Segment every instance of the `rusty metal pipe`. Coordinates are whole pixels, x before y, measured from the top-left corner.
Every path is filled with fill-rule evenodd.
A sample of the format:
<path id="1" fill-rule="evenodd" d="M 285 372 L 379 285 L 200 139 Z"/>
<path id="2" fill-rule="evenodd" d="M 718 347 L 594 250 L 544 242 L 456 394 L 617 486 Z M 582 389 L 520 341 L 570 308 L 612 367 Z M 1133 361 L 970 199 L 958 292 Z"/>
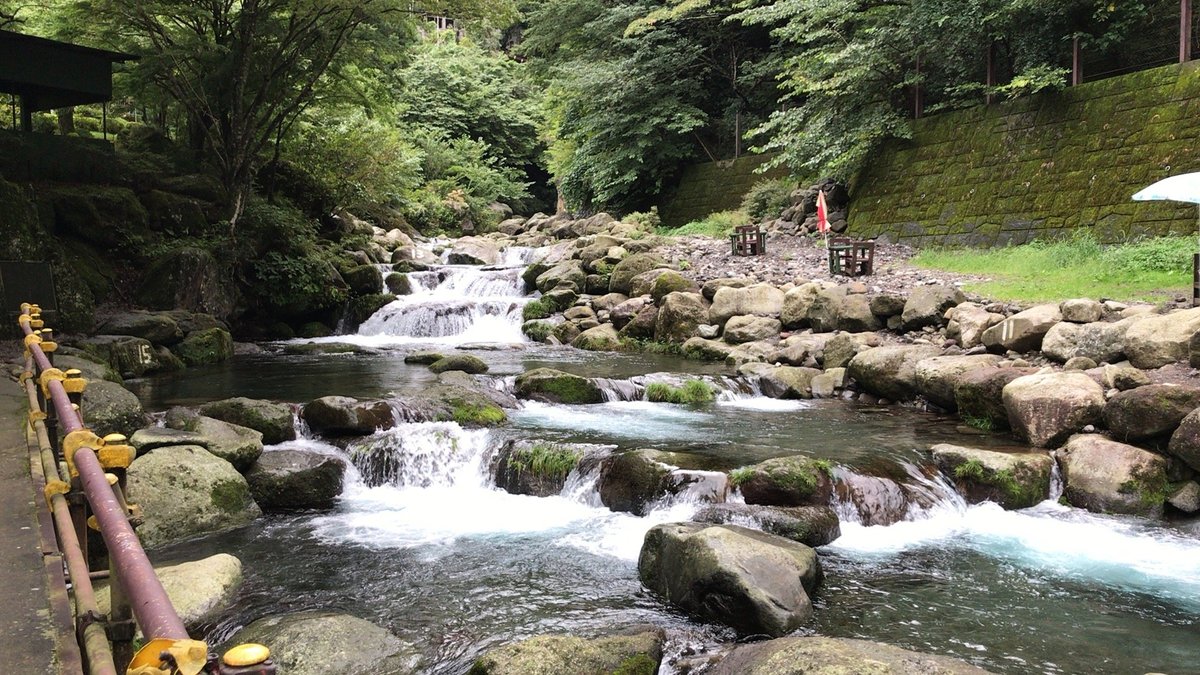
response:
<path id="1" fill-rule="evenodd" d="M 112 564 L 128 597 L 135 617 L 144 634 L 149 638 L 190 639 L 188 634 L 147 557 L 127 517 L 116 498 L 94 451 L 89 448 L 81 448 L 75 452 L 75 464 L 102 536 L 107 546 Z"/>

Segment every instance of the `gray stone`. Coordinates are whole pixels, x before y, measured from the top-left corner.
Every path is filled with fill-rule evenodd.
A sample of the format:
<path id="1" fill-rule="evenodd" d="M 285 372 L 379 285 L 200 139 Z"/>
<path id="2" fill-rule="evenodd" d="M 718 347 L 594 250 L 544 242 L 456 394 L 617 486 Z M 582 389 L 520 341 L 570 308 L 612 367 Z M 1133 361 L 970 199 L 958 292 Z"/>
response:
<path id="1" fill-rule="evenodd" d="M 139 399 L 120 385 L 109 381 L 100 380 L 89 382 L 83 394 L 81 408 L 85 423 L 93 432 L 102 437 L 111 433 L 118 433 L 129 436 L 146 424 L 147 419 Z"/>
<path id="2" fill-rule="evenodd" d="M 624 348 L 621 338 L 611 323 L 598 325 L 583 331 L 571 342 L 571 346 L 588 351 L 618 351 Z"/>
<path id="3" fill-rule="evenodd" d="M 708 309 L 708 320 L 700 322 L 724 326 L 725 322 L 735 316 L 751 315 L 778 318 L 782 312 L 784 300 L 784 292 L 769 284 L 756 284 L 743 288 L 723 287 L 717 290 L 714 296 L 712 306 Z"/>
<path id="4" fill-rule="evenodd" d="M 1112 363 L 1121 359 L 1125 351 L 1125 334 L 1137 319 L 1126 319 L 1114 323 L 1098 322 L 1083 324 L 1063 322 L 1054 325 L 1045 335 L 1041 349 L 1045 355 L 1059 362 L 1064 362 L 1075 357 L 1087 357 L 1098 363 Z"/>
<path id="5" fill-rule="evenodd" d="M 1104 367 L 1102 377 L 1104 385 L 1108 388 L 1113 388 L 1123 391 L 1151 384 L 1152 380 L 1144 371 L 1128 366 L 1109 365 Z"/>
<path id="6" fill-rule="evenodd" d="M 734 347 L 720 340 L 707 339 L 700 337 L 692 337 L 683 344 L 682 351 L 686 358 L 704 361 L 724 361 L 733 351 Z"/>
<path id="7" fill-rule="evenodd" d="M 742 492 L 746 503 L 773 506 L 816 506 L 827 505 L 832 491 L 832 480 L 825 465 L 806 456 L 795 455 L 776 458 L 738 469 L 731 473 L 732 483 Z"/>
<path id="8" fill-rule="evenodd" d="M 926 326 L 936 326 L 942 323 L 947 310 L 965 301 L 966 297 L 957 287 L 932 285 L 917 287 L 910 292 L 901 315 L 902 328 L 906 331 L 917 330 Z"/>
<path id="9" fill-rule="evenodd" d="M 1004 319 L 1002 316 L 991 313 L 979 305 L 969 302 L 963 302 L 947 311 L 948 322 L 946 332 L 947 337 L 957 340 L 963 349 L 969 349 L 983 344 L 982 339 L 983 333 L 994 324 Z"/>
<path id="10" fill-rule="evenodd" d="M 1103 411 L 1104 422 L 1115 440 L 1126 442 L 1138 442 L 1171 435 L 1186 416 L 1200 407 L 1200 387 L 1165 384 L 1152 384 L 1117 393 L 1108 400 Z"/>
<path id="11" fill-rule="evenodd" d="M 632 279 L 639 274 L 653 269 L 669 267 L 667 261 L 657 254 L 645 253 L 636 253 L 628 256 L 614 267 L 610 276 L 609 291 L 629 295 L 631 290 Z"/>
<path id="12" fill-rule="evenodd" d="M 293 675 L 409 675 L 419 671 L 421 658 L 416 647 L 401 640 L 383 628 L 361 618 L 322 611 L 307 611 L 258 619 L 234 634 L 229 644 L 258 643 L 270 646 L 272 659 L 282 674 Z"/>
<path id="13" fill-rule="evenodd" d="M 1168 447 L 1168 452 L 1182 461 L 1196 471 L 1200 471 L 1200 410 L 1195 410 L 1184 417 L 1170 439 Z"/>
<path id="14" fill-rule="evenodd" d="M 1195 513 L 1200 511 L 1200 484 L 1193 480 L 1183 484 L 1183 486 L 1174 491 L 1168 499 L 1168 503 L 1175 508 L 1185 513 Z"/>
<path id="15" fill-rule="evenodd" d="M 1045 452 L 1004 452 L 939 443 L 931 448 L 932 456 L 939 467 L 952 478 L 957 488 L 971 504 L 992 500 L 1007 509 L 1019 509 L 1033 506 L 1048 498 L 1054 460 Z"/>
<path id="16" fill-rule="evenodd" d="M 262 442 L 266 444 L 276 444 L 296 438 L 292 407 L 286 404 L 240 397 L 205 403 L 200 408 L 200 414 L 226 422 L 255 430 L 262 434 Z"/>
<path id="17" fill-rule="evenodd" d="M 252 429 L 205 416 L 168 414 L 166 422 L 168 426 L 197 434 L 198 438 L 194 443 L 204 448 L 214 455 L 228 461 L 240 472 L 247 471 L 263 451 L 262 434 Z"/>
<path id="18" fill-rule="evenodd" d="M 471 354 L 450 354 L 429 364 L 429 369 L 435 373 L 442 373 L 452 371 L 457 371 L 472 374 L 483 374 L 489 371 L 489 366 L 481 359 Z"/>
<path id="19" fill-rule="evenodd" d="M 1059 453 L 1065 484 L 1064 495 L 1072 505 L 1101 513 L 1119 513 L 1152 516 L 1160 515 L 1165 501 L 1169 495 L 1165 460 L 1159 455 L 1094 434 L 1083 434 L 1072 437 Z"/>
<path id="20" fill-rule="evenodd" d="M 871 312 L 876 316 L 882 319 L 886 319 L 892 316 L 897 316 L 902 314 L 907 299 L 897 294 L 885 293 L 871 296 L 869 302 Z"/>
<path id="21" fill-rule="evenodd" d="M 1148 369 L 1158 368 L 1176 362 L 1189 360 L 1191 339 L 1200 329 L 1200 307 L 1159 316 L 1149 316 L 1138 320 L 1129 327 L 1125 335 L 1125 352 L 1131 364 L 1137 368 Z"/>
<path id="22" fill-rule="evenodd" d="M 1066 371 L 1086 371 L 1097 367 L 1097 363 L 1090 358 L 1083 356 L 1076 356 L 1068 360 L 1062 368 Z"/>
<path id="23" fill-rule="evenodd" d="M 701 295 L 697 293 L 675 292 L 667 295 L 661 301 L 655 324 L 655 339 L 661 342 L 682 343 L 694 336 L 699 325 L 707 323 L 708 310 Z M 737 289 L 728 289 L 733 292 Z"/>
<path id="24" fill-rule="evenodd" d="M 722 338 L 727 342 L 733 344 L 739 344 L 778 337 L 782 329 L 780 320 L 773 318 L 754 316 L 736 316 L 731 318 L 726 322 Z"/>
<path id="25" fill-rule="evenodd" d="M 1104 392 L 1100 385 L 1083 373 L 1075 372 L 1065 373 L 1042 372 L 1014 379 L 1004 387 L 1002 395 L 1010 426 L 1017 437 L 1037 447 L 1056 447 L 1070 436 L 1090 424 L 1099 424 L 1105 403 Z"/>
<path id="26" fill-rule="evenodd" d="M 98 322 L 95 333 L 105 335 L 117 335 L 132 336 L 144 339 L 155 345 L 172 345 L 183 339 L 184 333 L 176 321 L 167 313 L 159 313 L 136 310 L 129 310 L 113 314 Z"/>
<path id="27" fill-rule="evenodd" d="M 341 494 L 346 464 L 339 458 L 329 454 L 296 448 L 280 448 L 263 453 L 247 473 L 246 478 L 254 499 L 264 510 L 327 509 L 333 506 L 337 496 Z"/>
<path id="28" fill-rule="evenodd" d="M 600 389 L 590 379 L 548 368 L 539 368 L 517 375 L 515 386 L 515 393 L 520 398 L 531 399 L 554 403 L 573 404 L 600 403 L 603 399 Z"/>
<path id="29" fill-rule="evenodd" d="M 97 335 L 76 342 L 78 348 L 87 354 L 107 364 L 123 377 L 132 378 L 170 369 L 149 341 L 143 338 L 119 335 Z"/>
<path id="30" fill-rule="evenodd" d="M 719 289 L 724 287 L 739 288 L 743 288 L 755 284 L 756 280 L 750 277 L 735 277 L 733 278 L 722 278 L 712 279 L 704 283 L 702 287 L 701 292 L 705 299 L 711 302 Z"/>
<path id="31" fill-rule="evenodd" d="M 940 655 L 926 655 L 881 643 L 862 640 L 813 636 L 809 637 L 789 637 L 738 646 L 723 658 L 709 673 L 715 675 L 986 675 L 987 671 L 960 660 Z"/>
<path id="32" fill-rule="evenodd" d="M 378 430 L 392 428 L 396 423 L 394 411 L 386 401 L 379 400 L 363 401 L 350 397 L 328 396 L 311 401 L 302 407 L 301 416 L 314 432 L 331 435 L 369 435 Z"/>
<path id="33" fill-rule="evenodd" d="M 1064 321 L 1083 324 L 1100 321 L 1103 315 L 1103 306 L 1097 301 L 1083 298 L 1065 300 L 1060 305 L 1060 311 Z"/>
<path id="34" fill-rule="evenodd" d="M 189 630 L 196 630 L 204 623 L 216 620 L 233 602 L 242 583 L 243 578 L 241 561 L 232 555 L 221 553 L 203 559 L 171 565 L 155 567 L 155 574 L 163 586 L 177 614 Z M 110 590 L 108 580 L 94 582 L 99 613 L 107 615 L 111 610 Z"/>
<path id="35" fill-rule="evenodd" d="M 463 237 L 453 243 L 447 255 L 447 260 L 450 264 L 473 265 L 496 265 L 500 259 L 499 247 L 493 241 L 479 237 Z M 406 247 L 397 248 L 397 252 L 406 250 Z"/>
<path id="36" fill-rule="evenodd" d="M 847 294 L 847 289 L 843 286 L 836 286 L 819 291 L 809 306 L 807 316 L 809 325 L 815 333 L 830 332 L 838 329 L 841 307 Z"/>
<path id="37" fill-rule="evenodd" d="M 838 309 L 836 325 L 838 330 L 846 331 L 854 333 L 876 331 L 882 329 L 883 325 L 872 311 L 867 296 L 860 294 L 854 294 L 845 296 Z"/>
<path id="38" fill-rule="evenodd" d="M 781 507 L 729 503 L 707 505 L 694 514 L 693 521 L 716 524 L 737 524 L 749 522 L 766 532 L 813 547 L 822 546 L 831 543 L 840 536 L 840 524 L 837 514 L 827 506 Z"/>
<path id="39" fill-rule="evenodd" d="M 895 345 L 874 348 L 859 352 L 848 364 L 848 374 L 864 391 L 895 401 L 909 400 L 916 396 L 916 364 L 923 360 L 937 355 L 939 351 L 936 347 L 921 345 Z"/>
<path id="40" fill-rule="evenodd" d="M 577 294 L 583 292 L 586 279 L 586 274 L 579 262 L 574 260 L 561 262 L 538 276 L 535 281 L 536 288 L 544 294 L 558 288 L 569 288 Z"/>
<path id="41" fill-rule="evenodd" d="M 915 391 L 932 403 L 948 411 L 956 410 L 955 387 L 963 373 L 981 368 L 994 367 L 1002 358 L 995 355 L 962 355 L 958 356 L 940 356 L 924 359 L 916 363 L 914 373 Z"/>
<path id="42" fill-rule="evenodd" d="M 667 495 L 670 487 L 668 479 L 671 468 L 661 462 L 655 452 L 650 450 L 640 450 L 614 454 L 601 460 L 597 490 L 602 504 L 614 511 L 633 513 L 643 517 L 654 502 Z"/>
<path id="43" fill-rule="evenodd" d="M 559 675 L 567 673 L 649 675 L 657 672 L 662 659 L 665 632 L 655 628 L 625 635 L 588 639 L 572 636 L 538 636 L 491 650 L 475 661 L 468 675 Z"/>
<path id="44" fill-rule="evenodd" d="M 640 579 L 647 588 L 684 610 L 731 626 L 742 635 L 760 634 L 783 635 L 803 625 L 813 615 L 810 596 L 821 580 L 821 566 L 814 550 L 800 543 L 758 531 L 731 525 L 713 526 L 696 523 L 676 523 L 655 526 L 647 532 L 638 565 Z"/>
<path id="45" fill-rule="evenodd" d="M 810 282 L 798 286 L 787 291 L 784 296 L 784 301 L 780 316 L 783 326 L 790 330 L 805 328 L 809 325 L 808 312 L 814 300 L 824 287 L 820 282 Z"/>
<path id="46" fill-rule="evenodd" d="M 254 520 L 262 513 L 252 498 L 245 478 L 228 462 L 217 457 L 200 446 L 188 445 L 159 448 L 134 460 L 128 471 L 128 494 L 130 502 L 142 506 L 144 522 L 137 532 L 144 546 L 152 548 L 197 536 L 242 526 Z"/>
<path id="47" fill-rule="evenodd" d="M 1057 304 L 1045 304 L 1036 306 L 1018 313 L 985 330 L 982 337 L 983 344 L 991 351 L 1004 351 L 1027 352 L 1041 349 L 1043 340 L 1047 332 L 1056 324 L 1063 320 Z"/>
<path id="48" fill-rule="evenodd" d="M 823 375 L 821 370 L 811 368 L 787 366 L 777 366 L 764 371 L 759 378 L 760 387 L 765 395 L 775 398 L 802 399 L 813 398 L 812 383 L 817 376 Z"/>

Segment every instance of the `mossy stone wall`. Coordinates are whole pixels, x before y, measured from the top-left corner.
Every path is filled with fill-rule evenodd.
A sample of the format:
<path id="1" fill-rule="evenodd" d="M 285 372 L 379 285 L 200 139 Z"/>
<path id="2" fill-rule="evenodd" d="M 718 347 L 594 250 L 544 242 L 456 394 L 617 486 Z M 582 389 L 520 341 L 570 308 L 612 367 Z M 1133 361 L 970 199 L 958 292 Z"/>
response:
<path id="1" fill-rule="evenodd" d="M 1180 173 L 1200 170 L 1200 64 L 1194 62 L 1149 70 L 998 104 L 933 116 L 915 121 L 912 141 L 896 141 L 884 149 L 852 187 L 849 232 L 862 238 L 886 235 L 889 239 L 915 245 L 995 246 L 1063 236 L 1076 228 L 1090 228 L 1099 240 L 1112 243 L 1143 235 L 1196 232 L 1196 207 L 1168 202 L 1132 202 L 1130 196 L 1153 181 Z"/>
<path id="2" fill-rule="evenodd" d="M 690 166 L 683 170 L 677 189 L 666 198 L 660 207 L 660 216 L 665 227 L 677 227 L 704 218 L 713 213 L 739 208 L 744 196 L 754 184 L 762 180 L 785 177 L 789 174 L 785 168 L 771 169 L 763 173 L 756 173 L 759 167 L 771 159 L 773 155 L 747 155 L 736 159 L 720 161 Z"/>

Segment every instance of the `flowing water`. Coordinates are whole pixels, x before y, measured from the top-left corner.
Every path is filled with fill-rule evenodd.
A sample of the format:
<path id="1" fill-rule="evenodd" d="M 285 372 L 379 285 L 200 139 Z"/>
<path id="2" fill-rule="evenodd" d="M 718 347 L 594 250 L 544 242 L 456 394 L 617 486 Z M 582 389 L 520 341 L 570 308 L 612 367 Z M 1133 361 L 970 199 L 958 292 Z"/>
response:
<path id="1" fill-rule="evenodd" d="M 516 250 L 495 270 L 451 265 L 412 275 L 421 290 L 382 309 L 353 335 L 331 338 L 371 347 L 371 352 L 351 355 L 238 357 L 232 364 L 132 383 L 149 407 L 157 409 L 236 395 L 298 401 L 331 394 L 371 397 L 418 392 L 435 379 L 425 367 L 403 365 L 402 355 L 412 349 L 467 347 L 490 364 L 490 384 L 503 389 L 522 370 L 545 365 L 599 379 L 607 402 L 587 407 L 526 403 L 503 429 L 465 430 L 452 423 L 408 424 L 338 447 L 309 436 L 287 444 L 337 454 L 352 462 L 344 494 L 334 511 L 265 517 L 252 526 L 157 553 L 164 562 L 228 550 L 245 561 L 246 584 L 233 607 L 208 629 L 220 640 L 258 616 L 307 608 L 342 610 L 377 622 L 420 648 L 430 673 L 463 673 L 477 655 L 502 643 L 541 633 L 599 634 L 638 622 L 667 627 L 670 653 L 711 650 L 735 638 L 726 628 L 692 621 L 642 591 L 635 562 L 646 530 L 654 524 L 688 519 L 702 500 L 689 492 L 655 505 L 646 517 L 611 512 L 598 503 L 594 473 L 573 472 L 561 494 L 545 498 L 512 495 L 494 488 L 490 463 L 506 439 L 537 439 L 678 452 L 699 468 L 721 470 L 796 452 L 834 462 L 843 537 L 820 550 L 826 576 L 810 631 L 833 636 L 860 637 L 965 658 L 992 671 L 1010 673 L 1200 673 L 1200 526 L 1094 515 L 1047 501 L 1033 508 L 1008 513 L 991 504 L 967 506 L 929 466 L 926 450 L 933 443 L 1002 444 L 1004 439 L 963 435 L 952 420 L 906 409 L 865 407 L 837 401 L 780 401 L 760 396 L 753 385 L 718 367 L 663 356 L 586 353 L 525 343 L 519 331 L 523 295 L 518 274 L 531 253 Z M 705 378 L 722 390 L 715 404 L 692 407 L 642 401 L 648 381 L 678 381 L 682 375 Z"/>

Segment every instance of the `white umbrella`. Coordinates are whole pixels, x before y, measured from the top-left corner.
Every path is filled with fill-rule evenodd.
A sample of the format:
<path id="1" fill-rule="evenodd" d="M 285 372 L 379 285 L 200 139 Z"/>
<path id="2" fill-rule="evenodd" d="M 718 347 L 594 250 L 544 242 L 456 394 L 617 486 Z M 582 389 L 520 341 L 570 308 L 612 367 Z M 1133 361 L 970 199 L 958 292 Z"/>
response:
<path id="1" fill-rule="evenodd" d="M 1183 202 L 1196 204 L 1200 206 L 1200 172 L 1193 172 L 1169 177 L 1159 181 L 1139 191 L 1132 196 L 1132 200 L 1143 201 L 1158 200 Z M 1194 258 L 1194 279 L 1200 278 L 1200 259 Z M 1198 250 L 1200 250 L 1200 208 L 1198 209 Z M 1197 291 L 1194 287 L 1193 296 L 1193 306 L 1198 303 Z"/>

